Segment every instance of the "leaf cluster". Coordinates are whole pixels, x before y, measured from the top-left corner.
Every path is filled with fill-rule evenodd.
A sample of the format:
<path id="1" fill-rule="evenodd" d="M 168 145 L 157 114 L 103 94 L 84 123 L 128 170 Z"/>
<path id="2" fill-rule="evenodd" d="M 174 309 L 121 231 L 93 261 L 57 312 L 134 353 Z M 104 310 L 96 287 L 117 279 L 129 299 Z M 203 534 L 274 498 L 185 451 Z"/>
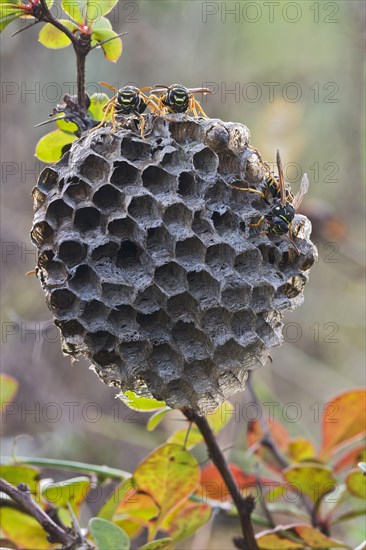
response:
<path id="1" fill-rule="evenodd" d="M 90 548 L 128 550 L 131 546 L 131 540 L 145 532 L 148 541 L 140 550 L 172 549 L 176 543 L 192 535 L 210 519 L 214 512 L 237 517 L 237 511 L 218 471 L 212 464 L 200 465 L 191 450 L 204 442 L 197 427 L 186 422 L 184 427 L 173 432 L 164 444 L 151 452 L 131 473 L 105 468 L 102 474 L 100 468 L 85 464 L 73 465 L 82 475 L 59 482 L 42 477 L 42 469 L 34 466 L 31 459 L 19 459 L 2 467 L 2 478 L 17 486 L 20 482 L 27 484 L 36 503 L 61 524 L 72 531 L 77 523 L 85 518 L 88 497 L 98 489 L 98 494 L 103 494 L 96 515 L 81 529 Z M 248 449 L 262 465 L 260 474 L 249 474 L 238 464 L 230 463 L 230 470 L 243 495 L 254 495 L 268 513 L 263 515 L 252 515 L 253 522 L 268 527 L 256 535 L 258 547 L 262 550 L 349 548 L 347 544 L 334 539 L 330 533 L 333 526 L 342 522 L 347 522 L 364 513 L 364 508 L 356 504 L 365 501 L 366 477 L 356 463 L 366 460 L 365 450 L 360 441 L 365 432 L 364 412 L 366 392 L 362 390 L 348 390 L 337 396 L 324 407 L 321 424 L 322 442 L 319 450 L 309 438 L 290 436 L 284 425 L 272 419 L 268 424 L 269 435 L 277 452 L 264 443 L 266 434 L 259 420 L 249 422 L 246 440 Z M 3 537 L 24 548 L 54 549 L 36 520 L 22 510 L 11 505 L 10 498 L 0 511 L 3 528 Z M 120 396 L 129 407 L 136 411 L 152 413 L 147 422 L 147 430 L 155 430 L 164 418 L 174 412 L 163 403 L 127 392 Z M 228 401 L 207 417 L 211 429 L 216 436 L 234 417 L 233 406 Z M 2 399 L 4 404 L 12 400 L 17 389 L 17 382 L 6 374 L 2 380 Z M 294 502 L 294 498 L 285 499 L 283 495 L 300 495 L 307 501 L 311 516 L 289 502 Z M 278 526 L 273 520 L 277 513 L 295 521 Z M 50 468 L 59 466 L 50 459 L 42 462 Z M 280 453 L 287 466 L 277 463 Z M 334 410 L 340 413 L 333 417 Z"/>

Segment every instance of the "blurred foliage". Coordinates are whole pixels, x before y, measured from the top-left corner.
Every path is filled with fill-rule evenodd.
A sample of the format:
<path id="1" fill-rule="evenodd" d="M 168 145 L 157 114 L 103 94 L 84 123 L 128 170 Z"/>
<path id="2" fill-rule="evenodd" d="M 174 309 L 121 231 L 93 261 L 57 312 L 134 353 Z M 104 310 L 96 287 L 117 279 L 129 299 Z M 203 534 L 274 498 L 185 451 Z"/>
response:
<path id="1" fill-rule="evenodd" d="M 43 478 L 40 469 L 30 466 L 32 459 L 14 458 L 15 462 L 1 466 L 1 477 L 12 484 L 27 483 L 38 505 L 55 519 L 57 514 L 63 525 L 72 528 L 75 524 L 74 515 L 79 523 L 89 518 L 89 535 L 100 550 L 130 550 L 130 539 L 144 536 L 148 543 L 160 544 L 159 548 L 173 548 L 174 544 L 191 536 L 209 521 L 214 512 L 237 516 L 237 512 L 219 471 L 211 464 L 200 467 L 195 456 L 187 449 L 203 444 L 203 440 L 190 441 L 192 427 L 185 420 L 185 427 L 174 432 L 164 444 L 154 449 L 130 474 L 121 472 L 119 484 L 106 497 L 106 489 L 111 487 L 111 474 L 118 479 L 118 473 L 105 469 L 102 475 L 90 464 L 69 464 L 85 475 L 59 481 Z M 263 517 L 257 515 L 252 518 L 259 525 L 263 524 L 271 527 L 256 534 L 259 550 L 351 548 L 348 542 L 336 541 L 330 534 L 333 526 L 343 522 L 347 523 L 365 514 L 366 478 L 361 467 L 355 467 L 366 453 L 360 441 L 366 432 L 366 390 L 351 390 L 334 397 L 327 405 L 322 420 L 323 439 L 321 449 L 317 452 L 313 441 L 303 440 L 300 447 L 314 450 L 312 455 L 299 456 L 299 440 L 291 437 L 280 423 L 255 421 L 249 424 L 247 434 L 248 450 L 252 449 L 264 468 L 269 468 L 270 476 L 249 474 L 233 462 L 229 467 L 243 496 L 253 495 L 265 512 Z M 47 544 L 46 534 L 42 534 L 36 522 L 10 506 L 10 501 L 5 501 L 0 513 L 3 523 L 2 532 L 9 540 L 27 550 L 38 544 L 37 548 L 53 548 L 52 544 Z M 233 408 L 227 401 L 207 418 L 216 435 L 228 425 L 228 412 L 232 421 Z M 278 452 L 277 444 L 268 444 L 268 436 L 278 438 L 279 427 L 287 437 L 280 451 L 287 466 L 277 464 Z M 87 508 L 92 489 L 98 489 L 99 497 L 90 500 L 98 505 L 92 518 Z M 146 411 L 146 399 L 133 396 L 133 409 Z M 279 527 L 275 519 L 279 513 L 293 523 Z M 51 459 L 44 461 L 44 466 L 52 469 L 61 466 Z M 337 423 L 337 437 L 328 428 L 328 424 Z M 300 503 L 307 503 L 307 513 L 300 508 Z M 167 535 L 167 539 L 158 539 L 161 532 Z M 331 418 L 326 410 L 333 408 Z M 351 420 L 355 418 L 360 419 L 355 425 Z M 363 507 L 359 506 L 357 500 L 363 501 Z M 186 435 L 177 438 L 183 430 Z M 21 529 L 17 526 L 25 519 Z M 162 405 L 156 401 L 156 409 Z"/>
<path id="2" fill-rule="evenodd" d="M 273 354 L 273 367 L 260 369 L 255 378 L 265 414 L 270 411 L 291 436 L 311 441 L 314 448 L 321 448 L 321 413 L 333 394 L 364 384 L 364 150 L 364 83 L 363 78 L 365 5 L 363 1 L 297 2 L 300 20 L 291 22 L 297 14 L 282 0 L 270 20 L 268 3 L 256 2 L 262 13 L 244 11 L 245 2 L 150 1 L 120 2 L 110 17 L 116 33 L 128 31 L 123 56 L 118 64 L 105 64 L 103 54 L 95 53 L 87 68 L 87 94 L 103 92 L 98 83 L 103 80 L 118 87 L 131 82 L 139 86 L 178 82 L 193 87 L 210 84 L 217 92 L 202 102 L 208 116 L 242 122 L 250 128 L 253 144 L 258 146 L 273 167 L 276 148 L 280 148 L 287 180 L 296 188 L 304 171 L 308 173 L 312 187 L 301 208 L 313 221 L 315 239 L 319 249 L 319 261 L 312 271 L 303 306 L 285 318 L 285 345 Z M 71 369 L 67 358 L 62 358 L 58 333 L 53 326 L 37 279 L 23 276 L 35 266 L 35 251 L 28 236 L 32 217 L 30 193 L 43 164 L 33 158 L 33 150 L 43 131 L 33 128 L 68 94 L 76 93 L 74 61 L 70 47 L 58 51 L 57 59 L 37 42 L 39 27 L 34 27 L 10 40 L 10 33 L 22 26 L 15 22 L 1 34 L 2 99 L 1 113 L 4 136 L 1 143 L 2 165 L 2 346 L 3 370 L 21 382 L 12 409 L 8 407 L 3 418 L 3 451 L 10 455 L 15 435 L 26 434 L 18 443 L 23 454 L 98 463 L 134 471 L 135 465 L 167 438 L 183 422 L 174 411 L 167 413 L 153 433 L 145 430 L 140 417 L 114 398 L 115 391 L 101 384 L 84 359 Z M 251 417 L 246 393 L 233 398 L 234 420 L 220 436 L 220 445 L 232 447 L 227 456 L 245 471 L 252 462 L 244 433 Z M 226 547 L 231 533 L 236 533 L 237 525 L 226 518 L 202 529 L 196 543 L 213 550 Z M 351 522 L 337 521 L 332 528 L 333 536 L 354 546 L 363 538 L 364 524 L 362 515 Z M 342 457 L 350 473 L 361 451 L 357 449 Z M 287 414 L 289 403 L 296 404 L 300 414 L 295 419 Z M 207 457 L 199 446 L 194 451 L 199 463 Z M 209 3 L 217 13 L 203 17 Z M 305 444 L 305 457 L 311 452 Z"/>

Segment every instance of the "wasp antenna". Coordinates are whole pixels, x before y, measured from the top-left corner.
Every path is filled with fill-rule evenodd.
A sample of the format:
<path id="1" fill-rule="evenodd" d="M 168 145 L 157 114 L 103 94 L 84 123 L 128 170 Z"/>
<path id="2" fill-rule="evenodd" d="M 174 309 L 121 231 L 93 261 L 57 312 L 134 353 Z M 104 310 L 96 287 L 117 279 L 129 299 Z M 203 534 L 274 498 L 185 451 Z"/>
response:
<path id="1" fill-rule="evenodd" d="M 103 81 L 102 81 L 100 82 L 99 83 L 99 84 L 108 88 L 118 93 L 120 91 L 111 85 Z"/>

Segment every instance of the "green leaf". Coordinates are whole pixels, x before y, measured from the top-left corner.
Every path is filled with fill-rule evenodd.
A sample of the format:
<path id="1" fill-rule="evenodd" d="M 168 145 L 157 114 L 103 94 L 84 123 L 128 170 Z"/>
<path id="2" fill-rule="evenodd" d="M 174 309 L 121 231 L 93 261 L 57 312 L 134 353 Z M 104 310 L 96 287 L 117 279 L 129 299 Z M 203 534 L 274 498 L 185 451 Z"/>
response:
<path id="1" fill-rule="evenodd" d="M 20 483 L 24 483 L 28 486 L 30 491 L 33 496 L 38 494 L 38 490 L 39 470 L 33 467 L 15 464 L 11 464 L 7 465 L 0 465 L 0 476 L 4 479 L 10 483 L 15 486 Z"/>
<path id="2" fill-rule="evenodd" d="M 99 20 L 105 15 L 110 12 L 119 0 L 62 0 L 62 7 L 69 16 L 80 25 L 90 25 Z"/>
<path id="3" fill-rule="evenodd" d="M 152 431 L 158 426 L 165 416 L 171 409 L 170 407 L 166 407 L 154 413 L 149 419 L 147 423 L 147 429 L 148 431 Z"/>
<path id="4" fill-rule="evenodd" d="M 143 397 L 138 395 L 132 391 L 126 391 L 118 395 L 122 400 L 129 408 L 142 412 L 152 412 L 166 407 L 166 403 L 163 401 L 159 401 L 152 398 Z"/>
<path id="5" fill-rule="evenodd" d="M 119 527 L 104 519 L 98 518 L 92 518 L 89 522 L 89 527 L 91 535 L 99 550 L 129 550 L 130 546 L 130 540 L 126 533 Z"/>
<path id="6" fill-rule="evenodd" d="M 56 126 L 62 131 L 70 134 L 75 135 L 75 133 L 78 129 L 78 127 L 75 123 L 67 121 L 63 119 L 56 121 Z"/>
<path id="7" fill-rule="evenodd" d="M 2 410 L 5 405 L 13 400 L 16 393 L 19 385 L 17 380 L 11 376 L 6 374 L 0 374 L 0 410 Z"/>
<path id="8" fill-rule="evenodd" d="M 315 503 L 319 502 L 324 496 L 333 490 L 336 484 L 336 480 L 333 475 L 332 470 L 328 466 L 315 463 L 303 463 L 301 464 L 291 465 L 283 471 L 283 476 L 286 481 L 294 485 L 294 489 L 308 495 L 313 501 Z"/>
<path id="9" fill-rule="evenodd" d="M 11 540 L 16 543 L 17 547 L 29 549 L 30 548 L 40 550 L 48 550 L 54 546 L 47 540 L 47 534 L 36 520 L 32 517 L 17 510 L 6 507 L 0 507 L 0 521 L 2 533 Z"/>
<path id="10" fill-rule="evenodd" d="M 87 19 L 88 23 L 95 21 L 97 21 L 103 16 L 110 12 L 114 7 L 117 4 L 118 0 L 86 0 L 87 8 Z"/>
<path id="11" fill-rule="evenodd" d="M 92 28 L 93 31 L 100 29 L 112 29 L 112 25 L 109 19 L 108 19 L 104 17 L 100 17 L 98 20 L 93 23 Z"/>
<path id="12" fill-rule="evenodd" d="M 6 27 L 6 26 L 16 19 L 16 18 L 20 16 L 7 16 L 9 17 L 1 18 L 0 21 L 0 34 Z"/>
<path id="13" fill-rule="evenodd" d="M 7 1 L 0 4 L 0 32 L 5 29 L 6 26 L 14 20 L 22 16 L 23 14 L 22 10 L 17 8 L 16 6 L 20 6 L 18 2 L 11 2 Z"/>
<path id="14" fill-rule="evenodd" d="M 168 438 L 167 442 L 171 444 L 176 444 L 181 446 L 185 446 L 185 448 L 189 450 L 202 443 L 203 443 L 203 439 L 202 435 L 195 424 L 190 426 L 188 424 L 187 427 L 176 431 Z"/>
<path id="15" fill-rule="evenodd" d="M 50 163 L 57 162 L 68 148 L 70 148 L 66 146 L 70 145 L 77 139 L 76 136 L 59 130 L 56 130 L 46 135 L 41 138 L 37 144 L 35 154 L 38 159 L 46 163 Z"/>
<path id="16" fill-rule="evenodd" d="M 112 30 L 108 29 L 97 29 L 92 34 L 92 45 L 94 40 L 97 44 L 98 43 L 108 39 L 111 39 L 111 40 L 101 45 L 105 57 L 108 61 L 115 62 L 119 59 L 122 53 L 123 47 L 121 38 Z M 110 38 L 116 37 L 113 39 Z"/>
<path id="17" fill-rule="evenodd" d="M 103 93 L 94 93 L 90 98 L 90 105 L 88 110 L 88 114 L 92 117 L 91 118 L 97 121 L 101 121 L 104 115 L 103 108 L 110 99 L 107 94 Z"/>
<path id="18" fill-rule="evenodd" d="M 164 527 L 175 542 L 182 540 L 191 536 L 201 527 L 209 521 L 212 513 L 212 508 L 206 503 L 189 503 L 170 517 L 164 523 Z"/>
<path id="19" fill-rule="evenodd" d="M 85 499 L 91 487 L 91 482 L 89 478 L 80 476 L 80 477 L 73 478 L 65 481 L 54 483 L 49 483 L 43 487 L 42 492 L 43 497 L 55 506 L 58 507 L 66 507 L 68 503 L 72 504 L 74 509 L 77 509 Z"/>
<path id="20" fill-rule="evenodd" d="M 178 444 L 184 446 L 188 449 L 191 449 L 197 445 L 201 444 L 203 442 L 203 438 L 196 425 L 191 425 L 190 429 L 187 421 L 186 426 L 188 427 L 178 430 L 169 437 L 168 442 Z M 215 411 L 207 415 L 207 421 L 216 436 L 233 417 L 233 406 L 230 402 L 226 401 L 219 406 Z M 187 439 L 187 432 L 189 428 L 189 434 Z"/>
<path id="21" fill-rule="evenodd" d="M 132 494 L 136 493 L 136 486 L 132 479 L 127 479 L 117 486 L 115 490 L 109 498 L 103 505 L 97 514 L 99 518 L 108 520 L 112 520 L 113 517 L 116 511 L 117 507 L 121 506 L 121 502 L 122 502 L 126 499 Z"/>
<path id="22" fill-rule="evenodd" d="M 346 478 L 346 484 L 349 491 L 352 495 L 358 498 L 366 499 L 366 477 L 358 468 L 351 470 L 348 474 Z"/>
<path id="23" fill-rule="evenodd" d="M 164 539 L 159 539 L 146 544 L 142 546 L 139 550 L 168 550 L 173 547 L 172 546 L 172 542 L 173 542 L 171 538 L 162 538 Z"/>
<path id="24" fill-rule="evenodd" d="M 50 49 L 59 49 L 67 47 L 71 42 L 69 38 L 61 31 L 49 23 L 47 23 L 41 30 L 39 34 L 39 41 L 46 47 Z M 67 20 L 60 20 L 61 23 L 71 31 L 73 32 L 77 30 L 77 26 L 73 23 Z"/>
<path id="25" fill-rule="evenodd" d="M 80 25 L 82 25 L 85 23 L 86 13 L 86 0 L 62 0 L 62 8 L 74 21 Z"/>

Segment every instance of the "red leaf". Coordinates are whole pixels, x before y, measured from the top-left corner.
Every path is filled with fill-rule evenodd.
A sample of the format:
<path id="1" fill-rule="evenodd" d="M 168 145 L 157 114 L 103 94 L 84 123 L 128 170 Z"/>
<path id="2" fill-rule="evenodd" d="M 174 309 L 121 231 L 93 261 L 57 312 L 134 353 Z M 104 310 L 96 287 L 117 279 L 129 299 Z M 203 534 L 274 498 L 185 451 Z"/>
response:
<path id="1" fill-rule="evenodd" d="M 221 501 L 221 502 L 231 500 L 230 494 L 222 477 L 217 468 L 213 464 L 209 464 L 201 470 L 201 487 L 200 491 L 203 498 L 208 498 Z M 257 488 L 257 480 L 255 475 L 247 474 L 238 466 L 234 464 L 229 464 L 229 468 L 233 476 L 236 483 L 242 492 L 244 491 L 245 495 L 252 492 L 256 492 Z M 274 481 L 267 478 L 259 478 L 263 484 L 270 484 L 273 486 Z"/>

